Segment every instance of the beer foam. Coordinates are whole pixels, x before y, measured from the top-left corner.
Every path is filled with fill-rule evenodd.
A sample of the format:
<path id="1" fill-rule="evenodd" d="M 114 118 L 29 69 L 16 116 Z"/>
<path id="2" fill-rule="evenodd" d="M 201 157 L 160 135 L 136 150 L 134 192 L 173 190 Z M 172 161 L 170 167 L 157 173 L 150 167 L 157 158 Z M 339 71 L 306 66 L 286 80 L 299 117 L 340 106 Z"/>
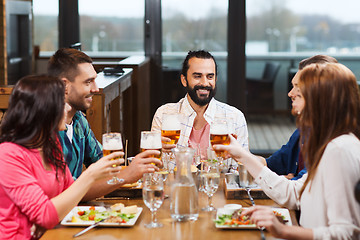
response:
<path id="1" fill-rule="evenodd" d="M 108 139 L 108 140 L 103 142 L 103 149 L 108 150 L 121 150 L 123 149 L 122 142 L 120 142 L 116 139 Z"/>
<path id="2" fill-rule="evenodd" d="M 166 117 L 162 123 L 162 130 L 180 130 L 180 123 L 176 115 L 170 115 Z"/>
<path id="3" fill-rule="evenodd" d="M 226 125 L 214 124 L 212 126 L 211 124 L 210 130 L 210 134 L 219 135 L 227 135 L 229 133 L 228 129 Z"/>
<path id="4" fill-rule="evenodd" d="M 141 138 L 140 148 L 145 149 L 160 149 L 162 148 L 161 137 L 160 139 L 155 136 L 147 136 L 147 138 L 145 139 Z"/>

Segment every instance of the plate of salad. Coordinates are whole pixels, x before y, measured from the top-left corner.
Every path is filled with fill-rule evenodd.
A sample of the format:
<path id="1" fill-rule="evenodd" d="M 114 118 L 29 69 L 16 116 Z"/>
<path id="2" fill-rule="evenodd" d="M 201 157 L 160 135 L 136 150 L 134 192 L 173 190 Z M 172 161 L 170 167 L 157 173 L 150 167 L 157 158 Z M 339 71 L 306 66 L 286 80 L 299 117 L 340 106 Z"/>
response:
<path id="1" fill-rule="evenodd" d="M 216 228 L 225 229 L 257 229 L 256 225 L 252 223 L 249 217 L 247 216 L 241 216 L 241 213 L 245 208 L 240 209 L 236 210 L 232 213 L 228 213 L 228 209 L 225 209 L 219 208 L 217 212 L 216 219 L 214 220 Z M 279 220 L 281 222 L 287 225 L 292 225 L 289 210 L 284 208 L 273 208 L 273 211 L 275 215 Z"/>
<path id="2" fill-rule="evenodd" d="M 133 226 L 136 222 L 142 211 L 142 208 L 134 205 L 129 207 L 120 209 L 116 209 L 112 208 L 108 209 L 102 206 L 78 206 L 73 208 L 65 217 L 61 222 L 61 225 L 68 226 L 89 226 L 97 222 L 102 221 L 98 226 L 109 227 L 129 227 Z"/>

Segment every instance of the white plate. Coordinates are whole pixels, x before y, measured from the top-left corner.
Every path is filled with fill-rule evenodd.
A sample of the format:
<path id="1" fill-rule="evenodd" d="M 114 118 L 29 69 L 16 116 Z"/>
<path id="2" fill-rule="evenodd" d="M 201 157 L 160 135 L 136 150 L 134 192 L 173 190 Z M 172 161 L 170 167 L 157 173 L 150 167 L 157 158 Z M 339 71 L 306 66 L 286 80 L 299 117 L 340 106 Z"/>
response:
<path id="1" fill-rule="evenodd" d="M 240 225 L 236 226 L 226 225 L 222 225 L 215 223 L 216 228 L 225 229 L 257 229 L 256 225 L 252 224 L 253 225 Z M 284 216 L 284 220 L 288 220 L 289 221 L 284 224 L 288 225 L 292 225 L 290 214 L 288 209 L 282 208 L 272 208 L 273 210 L 278 212 L 282 215 Z M 223 215 L 223 212 L 221 208 L 217 210 L 216 219 L 217 221 L 219 219 L 219 215 Z M 247 208 L 242 208 L 245 209 Z"/>
<path id="2" fill-rule="evenodd" d="M 78 212 L 76 211 L 82 211 L 84 210 L 88 211 L 91 206 L 77 206 L 70 211 L 61 222 L 61 225 L 68 226 L 89 226 L 95 223 L 94 221 L 71 222 L 73 215 Z M 126 223 L 106 223 L 102 222 L 97 226 L 108 227 L 130 227 L 134 225 L 135 224 L 143 209 L 142 207 L 137 207 L 137 212 L 133 218 L 131 219 Z M 106 211 L 106 208 L 101 206 L 95 206 L 95 210 L 102 211 Z"/>

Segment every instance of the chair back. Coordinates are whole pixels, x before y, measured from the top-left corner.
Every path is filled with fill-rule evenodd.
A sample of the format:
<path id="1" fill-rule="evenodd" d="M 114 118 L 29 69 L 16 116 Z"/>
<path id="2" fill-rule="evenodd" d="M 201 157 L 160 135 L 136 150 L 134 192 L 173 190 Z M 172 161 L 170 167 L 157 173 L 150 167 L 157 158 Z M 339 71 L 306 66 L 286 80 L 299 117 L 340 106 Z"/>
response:
<path id="1" fill-rule="evenodd" d="M 262 80 L 268 82 L 274 82 L 281 65 L 277 62 L 266 62 L 265 67 L 263 74 Z"/>

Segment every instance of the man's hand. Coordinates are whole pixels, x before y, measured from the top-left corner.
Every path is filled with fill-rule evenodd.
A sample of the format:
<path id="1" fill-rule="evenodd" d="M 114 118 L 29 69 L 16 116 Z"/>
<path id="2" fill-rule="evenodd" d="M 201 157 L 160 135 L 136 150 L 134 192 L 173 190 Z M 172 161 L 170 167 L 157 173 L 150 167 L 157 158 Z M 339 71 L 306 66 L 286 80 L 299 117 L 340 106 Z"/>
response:
<path id="1" fill-rule="evenodd" d="M 125 181 L 125 183 L 133 183 L 135 182 L 142 177 L 144 173 L 151 173 L 159 170 L 158 166 L 162 166 L 162 162 L 159 159 L 155 158 L 149 156 L 153 155 L 157 155 L 161 153 L 160 152 L 156 150 L 147 150 L 143 152 L 136 155 L 130 164 L 118 174 L 118 178 L 123 178 Z"/>
<path id="2" fill-rule="evenodd" d="M 285 177 L 286 178 L 290 180 L 295 177 L 293 173 L 288 173 L 290 174 L 284 175 Z"/>
<path id="3" fill-rule="evenodd" d="M 162 141 L 162 149 L 163 153 L 170 153 L 172 149 L 176 147 L 176 145 L 174 144 L 168 144 L 168 142 L 171 142 L 171 139 L 166 137 L 161 137 Z"/>

